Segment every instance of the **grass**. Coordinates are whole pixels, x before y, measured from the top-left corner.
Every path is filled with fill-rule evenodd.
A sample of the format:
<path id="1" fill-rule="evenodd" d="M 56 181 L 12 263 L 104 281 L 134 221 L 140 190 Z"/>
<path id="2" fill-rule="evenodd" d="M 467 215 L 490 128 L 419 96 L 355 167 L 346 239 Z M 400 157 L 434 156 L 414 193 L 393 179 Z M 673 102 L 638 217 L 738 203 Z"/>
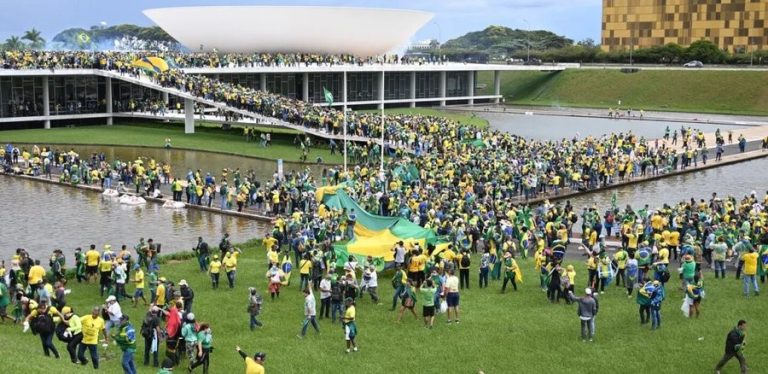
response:
<path id="1" fill-rule="evenodd" d="M 34 129 L 0 131 L 0 142 L 9 142 L 43 144 L 85 144 L 162 147 L 166 138 L 170 138 L 174 148 L 216 152 L 267 159 L 281 159 L 297 162 L 301 154 L 292 143 L 294 134 L 278 133 L 272 136 L 273 144 L 270 148 L 262 148 L 255 142 L 245 143 L 241 128 L 237 128 L 225 131 L 217 127 L 198 127 L 195 134 L 184 134 L 183 125 L 156 123 L 142 123 L 140 124 L 125 124 L 110 126 L 87 126 L 70 128 Z M 320 156 L 327 163 L 343 163 L 343 157 L 338 152 L 332 156 L 326 144 L 317 145 L 317 139 L 315 139 L 315 146 L 310 154 L 310 163 Z"/>
<path id="2" fill-rule="evenodd" d="M 629 74 L 616 70 L 570 69 L 559 73 L 509 72 L 502 74 L 502 92 L 508 104 L 525 105 L 608 108 L 617 106 L 617 101 L 621 99 L 623 108 L 630 107 L 634 109 L 751 115 L 768 115 L 768 73 L 751 71 L 666 71 L 644 70 Z M 481 73 L 478 82 L 493 88 L 493 74 Z"/>
<path id="3" fill-rule="evenodd" d="M 215 350 L 212 356 L 212 373 L 243 372 L 243 363 L 233 349 L 238 344 L 247 352 L 266 351 L 268 372 L 301 373 L 391 373 L 406 370 L 427 373 L 468 373 L 553 372 L 584 373 L 616 372 L 619 366 L 629 372 L 694 373 L 710 372 L 722 354 L 725 336 L 739 318 L 749 322 L 746 357 L 754 372 L 759 372 L 768 360 L 768 339 L 761 339 L 768 327 L 764 314 L 767 304 L 765 296 L 744 298 L 740 294 L 741 283 L 733 278 L 733 272 L 725 281 L 706 277 L 707 298 L 703 301 L 701 318 L 697 320 L 684 319 L 679 310 L 682 293 L 672 286 L 662 307 L 663 327 L 655 332 L 640 326 L 634 298 L 628 299 L 622 290 L 611 286 L 605 295 L 601 295 L 595 343 L 581 343 L 575 306 L 549 304 L 540 290 L 531 260 L 520 262 L 525 278 L 519 291 L 500 294 L 500 283 L 492 281 L 488 289 L 477 289 L 476 268 L 471 271 L 471 290 L 461 292 L 461 325 L 445 325 L 445 315 L 438 315 L 434 330 L 423 329 L 422 323 L 406 315 L 401 324 L 394 323 L 396 315 L 388 310 L 392 295 L 391 274 L 380 275 L 379 289 L 384 305 L 373 305 L 368 297 L 358 301 L 359 353 L 345 355 L 342 329 L 326 320 L 320 320 L 321 335 L 317 336 L 311 330 L 303 341 L 296 338 L 302 319 L 302 296 L 295 281 L 281 293 L 281 299 L 272 303 L 267 295 L 261 319 L 266 327 L 253 332 L 247 330 L 247 287 L 255 285 L 264 295 L 266 288 L 264 251 L 257 240 L 244 245 L 235 289 L 211 290 L 208 277 L 198 271 L 195 260 L 171 262 L 161 266 L 161 274 L 177 282 L 183 278 L 189 282 L 196 294 L 194 310 L 198 320 L 212 323 Z M 30 361 L 34 372 L 69 373 L 74 371 L 60 342 L 53 343 L 66 355 L 59 361 L 42 356 L 39 339 L 31 334 L 22 334 L 20 326 L 0 325 L 0 344 L 3 348 L 2 363 L 5 372 L 30 372 Z M 103 302 L 95 285 L 72 283 L 69 302 L 79 314 Z M 123 306 L 134 323 L 139 325 L 145 309 Z M 101 372 L 119 372 L 119 357 L 103 363 Z M 583 285 L 587 279 L 582 261 L 572 262 L 577 266 L 577 284 Z M 733 360 L 723 372 L 736 374 L 739 365 Z M 138 353 L 139 373 L 155 373 L 141 366 L 142 355 Z M 85 373 L 94 372 L 90 367 L 76 370 Z M 143 342 L 139 342 L 139 351 L 143 353 Z"/>

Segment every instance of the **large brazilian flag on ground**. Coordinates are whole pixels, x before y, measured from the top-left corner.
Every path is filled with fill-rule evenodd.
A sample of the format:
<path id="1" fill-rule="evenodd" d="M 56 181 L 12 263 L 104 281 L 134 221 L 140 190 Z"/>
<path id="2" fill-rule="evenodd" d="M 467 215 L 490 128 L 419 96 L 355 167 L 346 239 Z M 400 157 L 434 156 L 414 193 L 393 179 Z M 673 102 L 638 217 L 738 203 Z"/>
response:
<path id="1" fill-rule="evenodd" d="M 316 199 L 331 209 L 345 209 L 349 211 L 354 208 L 357 217 L 354 231 L 355 237 L 349 242 L 333 245 L 337 260 L 337 266 L 341 266 L 351 254 L 357 258 L 358 262 L 362 263 L 368 255 L 372 256 L 377 265 L 378 270 L 382 270 L 394 260 L 394 254 L 391 250 L 398 241 L 403 241 L 406 248 L 412 248 L 416 242 L 422 248 L 426 248 L 427 244 L 432 244 L 436 246 L 433 256 L 446 248 L 448 243 L 440 240 L 433 230 L 424 228 L 406 219 L 399 217 L 388 217 L 371 214 L 360 207 L 344 190 L 345 184 L 323 187 L 316 190 Z"/>

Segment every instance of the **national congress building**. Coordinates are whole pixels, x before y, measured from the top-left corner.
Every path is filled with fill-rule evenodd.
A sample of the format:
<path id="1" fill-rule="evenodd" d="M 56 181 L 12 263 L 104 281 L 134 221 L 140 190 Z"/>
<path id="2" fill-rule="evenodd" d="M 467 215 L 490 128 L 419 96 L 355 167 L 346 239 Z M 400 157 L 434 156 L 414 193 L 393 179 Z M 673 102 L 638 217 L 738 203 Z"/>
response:
<path id="1" fill-rule="evenodd" d="M 724 50 L 731 52 L 745 53 L 768 48 L 768 25 L 766 21 L 768 14 L 768 0 L 603 0 L 602 33 L 602 48 L 606 51 L 618 51 L 656 46 L 671 43 L 687 46 L 698 40 L 709 40 Z"/>

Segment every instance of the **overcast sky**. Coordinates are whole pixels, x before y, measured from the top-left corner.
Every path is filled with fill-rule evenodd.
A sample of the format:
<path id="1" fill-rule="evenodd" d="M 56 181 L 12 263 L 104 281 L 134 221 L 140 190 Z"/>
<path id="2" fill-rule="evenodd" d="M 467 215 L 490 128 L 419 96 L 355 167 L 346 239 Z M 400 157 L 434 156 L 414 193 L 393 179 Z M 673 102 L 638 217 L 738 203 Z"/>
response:
<path id="1" fill-rule="evenodd" d="M 413 40 L 436 38 L 442 42 L 469 32 L 482 29 L 489 25 L 500 25 L 513 28 L 550 30 L 578 41 L 589 37 L 599 42 L 601 15 L 601 0 L 595 0 L 313 0 L 281 0 L 277 1 L 245 0 L 0 0 L 0 41 L 34 27 L 43 32 L 43 36 L 49 41 L 58 32 L 71 27 L 89 27 L 104 22 L 110 25 L 126 23 L 142 25 L 152 25 L 151 21 L 143 15 L 142 10 L 150 8 L 181 6 L 216 5 L 322 5 L 416 9 L 433 12 L 435 17 L 414 36 Z"/>

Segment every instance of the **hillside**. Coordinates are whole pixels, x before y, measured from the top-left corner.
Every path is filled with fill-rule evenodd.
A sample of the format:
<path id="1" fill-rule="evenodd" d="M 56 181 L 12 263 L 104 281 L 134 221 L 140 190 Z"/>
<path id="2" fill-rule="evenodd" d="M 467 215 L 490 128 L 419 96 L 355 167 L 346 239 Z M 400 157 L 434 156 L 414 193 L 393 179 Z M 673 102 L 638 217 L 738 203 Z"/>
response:
<path id="1" fill-rule="evenodd" d="M 768 115 L 768 73 L 751 71 L 642 71 L 632 74 L 626 74 L 616 70 L 567 70 L 559 73 L 515 72 L 502 73 L 502 91 L 508 104 L 525 105 L 608 108 L 616 106 L 617 101 L 621 100 L 624 107 L 629 106 L 635 109 L 688 112 Z M 493 85 L 493 73 L 480 73 L 478 84 L 485 83 L 488 91 Z"/>
<path id="2" fill-rule="evenodd" d="M 531 50 L 545 50 L 562 48 L 573 44 L 573 40 L 567 38 L 545 30 L 527 30 L 513 29 L 502 26 L 489 26 L 483 30 L 468 33 L 460 37 L 449 40 L 441 46 L 441 52 L 483 53 L 493 57 L 509 56 L 515 53 L 527 50 L 529 42 Z"/>

